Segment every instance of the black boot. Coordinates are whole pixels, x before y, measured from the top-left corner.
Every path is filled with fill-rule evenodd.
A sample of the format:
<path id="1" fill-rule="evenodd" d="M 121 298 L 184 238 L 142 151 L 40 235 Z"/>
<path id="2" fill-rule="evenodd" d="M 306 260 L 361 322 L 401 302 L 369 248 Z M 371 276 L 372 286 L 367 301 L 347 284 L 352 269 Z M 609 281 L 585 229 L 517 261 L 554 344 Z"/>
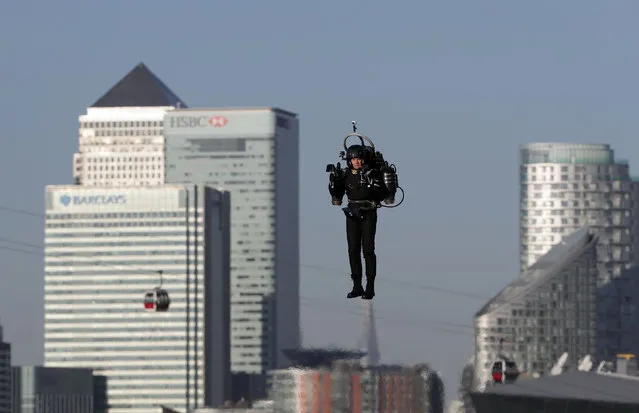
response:
<path id="1" fill-rule="evenodd" d="M 370 277 L 367 281 L 366 288 L 363 294 L 362 295 L 362 299 L 368 300 L 372 300 L 375 295 L 374 286 L 374 278 L 370 279 Z"/>
<path id="2" fill-rule="evenodd" d="M 353 287 L 351 291 L 347 294 L 347 298 L 354 298 L 362 296 L 364 294 L 364 290 L 362 286 L 361 279 L 357 280 L 354 276 L 350 275 L 353 281 Z"/>

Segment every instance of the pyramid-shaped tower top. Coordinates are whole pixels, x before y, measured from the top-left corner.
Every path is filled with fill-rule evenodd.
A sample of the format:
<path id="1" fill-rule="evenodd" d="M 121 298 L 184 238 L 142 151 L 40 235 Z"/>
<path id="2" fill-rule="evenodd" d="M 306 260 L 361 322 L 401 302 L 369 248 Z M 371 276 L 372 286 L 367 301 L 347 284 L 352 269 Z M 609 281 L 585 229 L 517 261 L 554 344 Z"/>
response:
<path id="1" fill-rule="evenodd" d="M 144 63 L 140 63 L 91 106 L 95 108 L 118 107 L 166 107 L 170 106 L 183 108 L 187 107 L 177 95 L 176 95 L 156 76 L 149 69 Z"/>

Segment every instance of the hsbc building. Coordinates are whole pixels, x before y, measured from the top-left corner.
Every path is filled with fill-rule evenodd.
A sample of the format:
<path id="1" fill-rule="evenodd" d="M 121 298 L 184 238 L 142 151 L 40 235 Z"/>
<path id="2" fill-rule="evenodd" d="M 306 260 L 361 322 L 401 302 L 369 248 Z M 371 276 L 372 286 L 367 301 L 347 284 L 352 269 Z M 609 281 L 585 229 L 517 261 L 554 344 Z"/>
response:
<path id="1" fill-rule="evenodd" d="M 282 359 L 281 349 L 298 348 L 299 342 L 299 120 L 295 113 L 275 108 L 253 109 L 179 109 L 166 113 L 164 121 L 166 183 L 208 185 L 231 192 L 231 367 L 233 372 L 261 375 L 268 369 L 286 367 L 286 361 Z"/>

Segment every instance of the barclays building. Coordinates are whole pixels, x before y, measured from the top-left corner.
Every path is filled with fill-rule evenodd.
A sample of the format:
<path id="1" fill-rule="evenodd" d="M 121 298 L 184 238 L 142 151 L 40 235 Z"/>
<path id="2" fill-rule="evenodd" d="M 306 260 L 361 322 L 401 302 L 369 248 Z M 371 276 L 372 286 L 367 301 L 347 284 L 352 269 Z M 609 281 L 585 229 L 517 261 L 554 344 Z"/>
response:
<path id="1" fill-rule="evenodd" d="M 190 407 L 221 403 L 227 398 L 230 384 L 229 321 L 229 237 L 230 195 L 212 188 L 189 185 L 164 185 L 151 187 L 105 188 L 73 186 L 48 186 L 46 190 L 45 255 L 45 367 L 92 367 L 95 375 L 106 377 L 106 397 L 109 412 L 152 411 L 162 405 L 184 410 Z M 168 292 L 171 302 L 167 312 L 144 306 L 145 294 L 158 287 Z"/>

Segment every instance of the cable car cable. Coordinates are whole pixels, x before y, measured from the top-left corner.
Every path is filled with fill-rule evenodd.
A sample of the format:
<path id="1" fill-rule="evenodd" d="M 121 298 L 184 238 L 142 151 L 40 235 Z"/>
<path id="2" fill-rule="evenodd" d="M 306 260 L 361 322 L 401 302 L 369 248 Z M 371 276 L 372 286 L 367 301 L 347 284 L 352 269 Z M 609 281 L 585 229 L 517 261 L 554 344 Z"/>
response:
<path id="1" fill-rule="evenodd" d="M 380 279 L 381 282 L 387 282 L 395 284 L 404 284 L 411 288 L 415 288 L 448 294 L 463 296 L 470 298 L 474 298 L 484 300 L 490 299 L 490 297 L 481 296 L 476 294 L 448 289 L 439 288 L 434 286 L 424 285 L 407 281 L 399 280 L 390 280 Z M 45 218 L 46 214 L 41 214 L 26 210 L 7 207 L 0 205 L 0 211 L 21 214 L 28 216 Z M 314 265 L 302 264 L 299 266 L 319 270 L 317 269 L 326 270 L 327 272 L 333 272 L 330 274 L 342 272 L 341 270 L 318 266 Z M 142 271 L 149 271 L 146 269 L 139 269 Z M 39 245 L 34 247 L 42 248 Z M 103 264 L 107 266 L 109 264 Z"/>
<path id="2" fill-rule="evenodd" d="M 491 298 L 469 292 L 442 288 L 430 285 L 403 280 L 395 280 L 381 279 L 378 281 L 397 285 L 403 285 L 411 289 L 417 289 L 425 291 L 429 291 L 481 300 L 487 300 Z M 331 276 L 344 278 L 338 275 L 343 270 L 329 268 L 327 267 L 308 264 L 300 264 L 301 267 L 324 271 Z M 0 206 L 0 211 L 23 214 L 28 216 L 37 217 L 45 217 L 45 214 L 39 214 L 25 210 L 21 210 Z M 125 267 L 134 269 L 143 272 L 148 272 L 149 268 L 137 268 L 134 264 L 116 265 L 101 262 L 99 265 L 116 269 L 121 269 L 117 267 Z M 44 247 L 13 240 L 6 238 L 0 238 L 2 240 L 24 246 L 29 246 L 35 248 L 44 249 Z"/>
<path id="3" fill-rule="evenodd" d="M 447 333 L 473 336 L 473 333 L 469 332 L 449 330 L 439 326 L 427 325 L 420 321 L 420 322 L 409 321 L 405 316 L 398 316 L 396 320 L 390 320 L 388 316 L 388 310 L 382 309 L 377 309 L 375 313 L 381 313 L 383 316 L 376 315 L 380 320 L 387 319 L 395 324 L 402 324 L 428 330 L 433 330 Z M 15 249 L 0 245 L 0 251 L 15 252 L 41 257 L 45 254 L 41 252 L 31 251 Z M 302 305 L 302 300 L 309 301 L 323 301 L 328 303 L 321 308 L 335 309 L 334 303 L 324 299 L 313 297 L 300 296 L 300 304 Z M 465 327 L 471 328 L 469 326 L 460 326 L 462 325 L 446 322 L 437 322 L 442 326 L 449 326 L 454 328 Z M 341 311 L 364 316 L 364 313 L 357 311 L 357 309 L 350 308 L 346 308 Z M 303 305 L 309 306 L 309 302 L 305 302 Z"/>

